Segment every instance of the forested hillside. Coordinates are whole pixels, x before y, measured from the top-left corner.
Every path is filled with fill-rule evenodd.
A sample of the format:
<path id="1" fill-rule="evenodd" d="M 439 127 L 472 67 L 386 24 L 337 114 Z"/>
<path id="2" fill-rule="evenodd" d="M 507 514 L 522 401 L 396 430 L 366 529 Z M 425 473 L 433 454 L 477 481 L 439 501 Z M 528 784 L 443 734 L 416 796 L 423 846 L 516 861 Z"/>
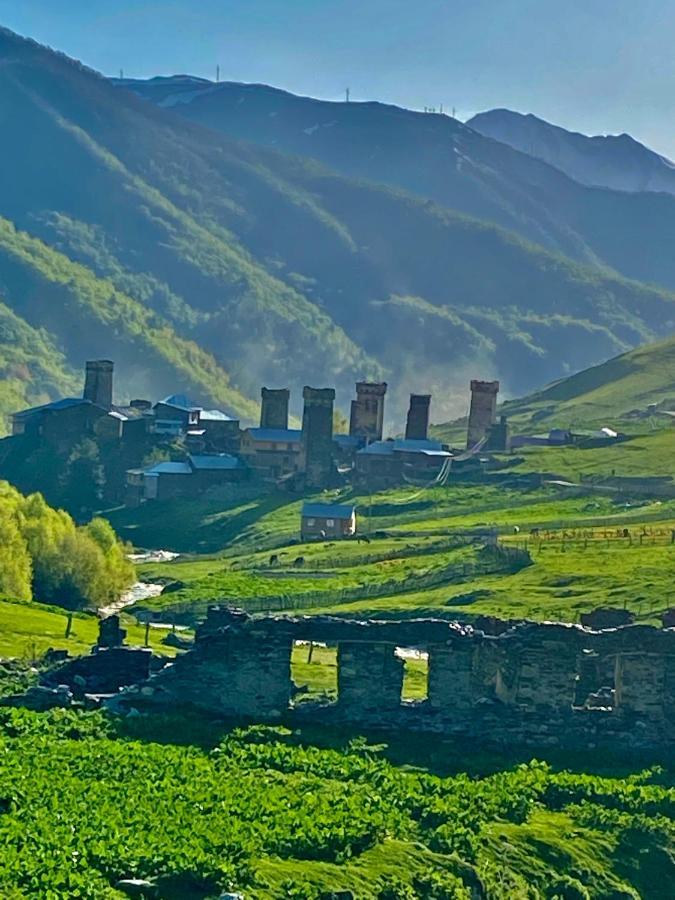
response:
<path id="1" fill-rule="evenodd" d="M 181 77 L 126 81 L 121 84 L 174 113 L 229 135 L 315 159 L 350 177 L 365 178 L 416 193 L 448 208 L 503 225 L 526 238 L 582 262 L 610 266 L 628 277 L 675 288 L 675 267 L 668 238 L 675 230 L 675 197 L 591 187 L 574 180 L 577 168 L 555 168 L 529 151 L 525 137 L 512 147 L 446 115 L 419 112 L 375 102 L 359 103 L 328 102 L 294 95 L 265 85 L 233 83 L 217 83 Z M 648 150 L 625 136 L 617 141 L 636 190 L 663 186 L 649 177 L 649 165 L 668 163 Z"/>
<path id="2" fill-rule="evenodd" d="M 462 411 L 469 376 L 500 376 L 506 389 L 519 394 L 675 328 L 675 300 L 671 294 L 570 262 L 491 224 L 468 218 L 402 191 L 344 177 L 313 163 L 232 139 L 149 104 L 63 56 L 4 31 L 0 35 L 0 120 L 3 130 L 0 205 L 0 296 L 28 334 L 37 328 L 50 353 L 39 355 L 51 374 L 46 379 L 30 355 L 16 377 L 21 383 L 0 408 L 3 414 L 38 396 L 73 390 L 72 374 L 87 356 L 106 355 L 119 361 L 121 396 L 181 391 L 252 420 L 260 383 L 291 385 L 297 404 L 302 384 L 337 384 L 343 403 L 357 377 L 386 377 L 392 385 L 390 412 L 401 408 L 408 390 L 434 390 L 436 419 Z"/>

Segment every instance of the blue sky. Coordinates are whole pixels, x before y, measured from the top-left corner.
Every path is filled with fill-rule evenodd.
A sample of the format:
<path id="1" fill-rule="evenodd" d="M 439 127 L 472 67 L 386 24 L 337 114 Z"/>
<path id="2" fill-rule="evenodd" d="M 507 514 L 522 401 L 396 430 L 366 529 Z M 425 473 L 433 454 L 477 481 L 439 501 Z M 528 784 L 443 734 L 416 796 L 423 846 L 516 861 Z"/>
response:
<path id="1" fill-rule="evenodd" d="M 349 84 L 353 99 L 375 99 L 415 108 L 443 104 L 463 118 L 477 111 L 500 106 L 534 113 L 566 127 L 590 133 L 628 132 L 661 152 L 675 158 L 675 3 L 670 0 L 425 0 L 115 0 L 0 0 L 0 24 L 68 53 L 104 73 L 142 77 L 183 72 L 214 78 L 216 64 L 220 64 L 222 79 L 265 82 L 300 93 L 327 98 L 340 98 Z"/>

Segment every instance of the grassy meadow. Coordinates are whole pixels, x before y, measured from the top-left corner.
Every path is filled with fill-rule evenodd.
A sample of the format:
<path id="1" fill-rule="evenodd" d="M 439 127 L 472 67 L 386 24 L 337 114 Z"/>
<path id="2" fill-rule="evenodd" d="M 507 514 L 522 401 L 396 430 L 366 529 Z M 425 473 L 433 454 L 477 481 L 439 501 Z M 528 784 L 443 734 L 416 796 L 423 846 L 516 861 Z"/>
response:
<path id="1" fill-rule="evenodd" d="M 237 539 L 224 546 L 219 554 L 182 556 L 173 561 L 140 565 L 139 576 L 146 581 L 160 581 L 170 586 L 166 593 L 141 603 L 142 613 L 183 622 L 196 612 L 201 616 L 210 603 L 227 603 L 256 611 L 299 608 L 304 612 L 377 617 L 433 615 L 449 618 L 489 614 L 510 618 L 578 620 L 579 614 L 601 605 L 620 605 L 632 609 L 640 620 L 652 621 L 672 603 L 671 586 L 675 572 L 674 502 L 583 494 L 550 486 L 528 491 L 486 486 L 458 485 L 421 490 L 402 488 L 369 495 L 349 495 L 359 511 L 359 528 L 369 541 L 302 543 L 298 540 L 299 502 L 288 499 L 282 506 L 268 497 L 261 500 L 259 519 L 252 519 Z M 502 545 L 528 550 L 532 563 L 516 572 L 480 570 L 486 564 L 476 543 L 462 544 L 467 538 L 495 530 Z"/>
<path id="2" fill-rule="evenodd" d="M 98 617 L 87 613 L 74 613 L 70 633 L 67 638 L 68 615 L 66 611 L 56 606 L 49 606 L 35 602 L 23 602 L 0 599 L 0 658 L 16 658 L 31 662 L 38 659 L 49 648 L 67 648 L 73 656 L 88 653 L 98 636 Z M 145 629 L 130 615 L 122 615 L 122 626 L 127 629 L 127 644 L 145 646 Z M 149 645 L 154 650 L 165 655 L 175 655 L 176 650 L 161 643 L 162 638 L 166 632 L 150 627 L 149 636 Z"/>

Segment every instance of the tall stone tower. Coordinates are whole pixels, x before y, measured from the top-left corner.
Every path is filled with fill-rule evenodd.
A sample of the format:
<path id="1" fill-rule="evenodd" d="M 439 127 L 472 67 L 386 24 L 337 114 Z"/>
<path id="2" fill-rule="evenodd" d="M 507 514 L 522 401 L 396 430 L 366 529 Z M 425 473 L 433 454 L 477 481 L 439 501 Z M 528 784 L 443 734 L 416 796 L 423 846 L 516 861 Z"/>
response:
<path id="1" fill-rule="evenodd" d="M 305 386 L 303 390 L 304 407 L 303 411 L 302 434 L 305 462 L 306 484 L 311 487 L 323 487 L 329 483 L 333 470 L 333 452 L 332 443 L 335 390 L 331 388 L 318 389 Z"/>
<path id="2" fill-rule="evenodd" d="M 467 438 L 467 449 L 471 449 L 488 435 L 489 430 L 496 420 L 497 395 L 500 386 L 498 381 L 486 382 L 473 379 L 470 383 L 471 397 Z"/>
<path id="3" fill-rule="evenodd" d="M 83 397 L 88 400 L 106 409 L 110 409 L 112 405 L 113 379 L 113 362 L 109 360 L 95 360 L 86 362 L 86 371 Z"/>
<path id="4" fill-rule="evenodd" d="M 407 415 L 406 431 L 405 434 L 406 439 L 421 440 L 426 440 L 428 436 L 429 418 L 431 395 L 427 395 L 411 394 L 409 409 Z"/>
<path id="5" fill-rule="evenodd" d="M 287 389 L 271 389 L 264 387 L 261 390 L 261 406 L 260 427 L 270 429 L 281 429 L 286 430 L 288 427 L 289 403 L 290 391 Z"/>
<path id="6" fill-rule="evenodd" d="M 362 437 L 370 441 L 381 440 L 383 435 L 384 401 L 387 389 L 387 383 L 356 382 L 357 399 L 351 402 L 350 424 L 349 435 L 356 437 Z"/>

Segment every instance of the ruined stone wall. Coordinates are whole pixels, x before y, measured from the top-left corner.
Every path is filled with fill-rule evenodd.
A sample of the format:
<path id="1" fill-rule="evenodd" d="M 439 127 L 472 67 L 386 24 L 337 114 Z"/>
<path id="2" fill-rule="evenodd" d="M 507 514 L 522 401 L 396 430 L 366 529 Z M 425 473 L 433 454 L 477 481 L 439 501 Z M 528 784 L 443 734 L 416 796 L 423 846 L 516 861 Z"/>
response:
<path id="1" fill-rule="evenodd" d="M 577 625 L 523 622 L 488 628 L 490 634 L 468 625 L 438 620 L 380 621 L 357 622 L 328 617 L 256 618 L 224 609 L 214 609 L 198 632 L 195 648 L 155 677 L 156 694 L 171 702 L 189 702 L 216 713 L 269 721 L 287 717 L 339 723 L 361 728 L 401 728 L 458 735 L 496 743 L 591 748 L 602 746 L 657 749 L 675 746 L 675 630 L 635 624 L 597 631 Z M 290 659 L 295 640 L 324 642 L 338 647 L 338 701 L 332 705 L 294 704 Z M 409 703 L 401 700 L 404 666 L 396 648 L 417 648 L 428 652 L 428 696 L 423 702 Z"/>

